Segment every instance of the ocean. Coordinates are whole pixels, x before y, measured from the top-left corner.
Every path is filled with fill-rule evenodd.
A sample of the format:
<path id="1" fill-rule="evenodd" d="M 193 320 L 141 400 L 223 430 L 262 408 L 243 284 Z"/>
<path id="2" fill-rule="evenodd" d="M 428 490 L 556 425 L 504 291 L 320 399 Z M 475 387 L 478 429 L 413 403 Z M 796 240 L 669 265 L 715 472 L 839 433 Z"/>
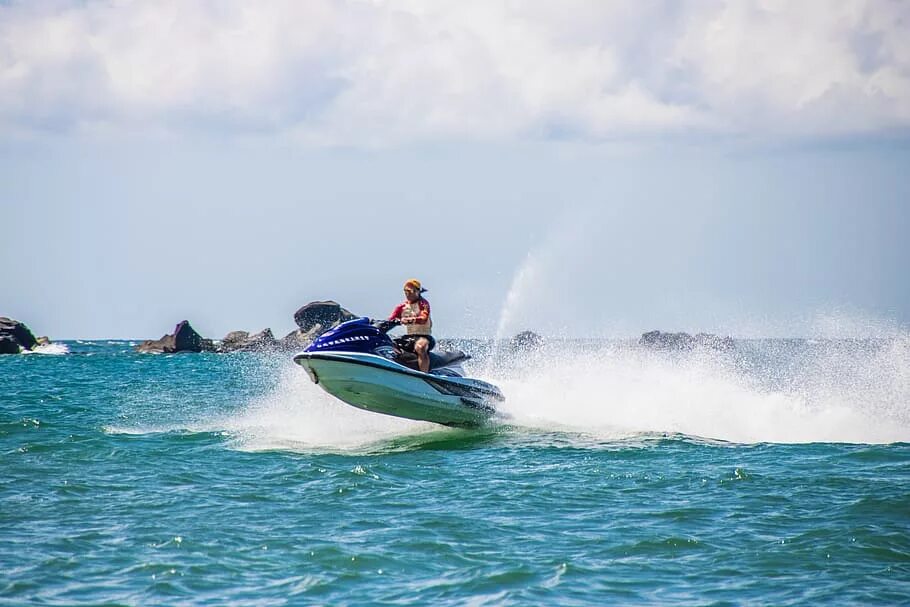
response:
<path id="1" fill-rule="evenodd" d="M 626 341 L 559 341 L 529 352 L 469 339 L 459 344 L 476 356 L 468 371 L 500 386 L 507 399 L 494 423 L 477 430 L 452 429 L 362 412 L 328 397 L 284 354 L 135 354 L 129 341 L 69 341 L 37 354 L 0 357 L 0 605 L 711 605 L 910 605 L 910 338 L 877 340 L 739 340 L 733 352 L 652 353 Z"/>

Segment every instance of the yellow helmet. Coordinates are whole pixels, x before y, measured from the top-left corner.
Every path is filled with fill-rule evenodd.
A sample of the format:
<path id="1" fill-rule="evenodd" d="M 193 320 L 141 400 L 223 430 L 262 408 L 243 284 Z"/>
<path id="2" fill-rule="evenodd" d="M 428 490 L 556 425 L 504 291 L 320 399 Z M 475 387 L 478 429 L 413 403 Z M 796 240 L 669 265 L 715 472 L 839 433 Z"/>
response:
<path id="1" fill-rule="evenodd" d="M 418 293 L 422 293 L 426 291 L 426 289 L 422 288 L 421 284 L 419 280 L 414 278 L 412 278 L 407 280 L 404 284 L 404 288 L 411 287 L 415 289 Z"/>

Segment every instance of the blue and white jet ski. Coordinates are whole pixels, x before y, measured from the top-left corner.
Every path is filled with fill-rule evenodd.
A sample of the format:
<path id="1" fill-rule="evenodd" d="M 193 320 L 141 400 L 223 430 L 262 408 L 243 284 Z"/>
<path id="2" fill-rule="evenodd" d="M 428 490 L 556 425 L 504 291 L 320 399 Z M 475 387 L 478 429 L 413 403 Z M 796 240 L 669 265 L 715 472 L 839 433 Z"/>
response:
<path id="1" fill-rule="evenodd" d="M 461 351 L 429 352 L 431 368 L 427 374 L 418 370 L 416 355 L 401 350 L 387 333 L 399 322 L 395 321 L 375 321 L 364 317 L 343 323 L 317 338 L 306 350 L 295 355 L 294 361 L 306 370 L 313 382 L 335 397 L 352 406 L 369 411 L 409 419 L 433 422 L 449 426 L 470 427 L 482 424 L 494 414 L 496 404 L 505 400 L 498 387 L 483 381 L 465 377 L 461 364 L 471 357 Z"/>

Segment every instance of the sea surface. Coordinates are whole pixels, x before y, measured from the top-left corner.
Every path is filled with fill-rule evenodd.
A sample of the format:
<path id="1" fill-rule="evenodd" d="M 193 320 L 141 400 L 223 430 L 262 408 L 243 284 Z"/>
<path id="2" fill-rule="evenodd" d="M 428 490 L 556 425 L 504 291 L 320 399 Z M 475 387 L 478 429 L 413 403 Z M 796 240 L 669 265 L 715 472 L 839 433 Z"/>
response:
<path id="1" fill-rule="evenodd" d="M 139 355 L 127 341 L 66 342 L 39 354 L 0 357 L 0 605 L 760 605 L 910 605 L 910 339 L 877 340 L 738 340 L 735 352 L 654 353 L 622 341 L 551 342 L 537 351 L 518 351 L 476 340 L 460 344 L 476 355 L 470 373 L 498 384 L 508 398 L 494 424 L 462 431 L 354 410 L 326 395 L 285 355 L 229 354 Z"/>

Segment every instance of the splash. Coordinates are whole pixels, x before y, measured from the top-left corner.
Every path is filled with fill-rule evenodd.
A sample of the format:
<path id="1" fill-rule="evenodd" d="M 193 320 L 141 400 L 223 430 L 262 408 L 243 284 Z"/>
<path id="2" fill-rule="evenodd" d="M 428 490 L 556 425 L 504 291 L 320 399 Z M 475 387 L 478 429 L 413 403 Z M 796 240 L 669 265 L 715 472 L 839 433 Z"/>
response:
<path id="1" fill-rule="evenodd" d="M 495 347 L 511 334 L 539 325 L 541 320 L 549 318 L 558 318 L 558 311 L 562 302 L 561 295 L 569 278 L 559 268 L 576 267 L 581 263 L 581 249 L 589 237 L 584 231 L 584 222 L 571 222 L 565 219 L 552 225 L 546 238 L 528 252 L 516 270 L 501 308 L 495 336 Z"/>
<path id="2" fill-rule="evenodd" d="M 795 443 L 820 442 L 883 443 L 910 441 L 910 338 L 882 342 L 794 344 L 780 341 L 769 344 L 745 344 L 743 348 L 755 347 L 756 352 L 742 352 L 731 358 L 709 352 L 675 355 L 658 354 L 619 342 L 593 352 L 588 345 L 573 349 L 569 343 L 545 357 L 535 356 L 530 364 L 518 363 L 509 376 L 497 378 L 508 398 L 502 410 L 513 425 L 543 430 L 585 433 L 609 440 L 647 433 L 679 434 L 739 443 Z M 791 350 L 775 361 L 775 346 Z"/>
<path id="3" fill-rule="evenodd" d="M 23 350 L 21 354 L 34 355 L 63 355 L 69 353 L 69 349 L 66 344 L 54 343 L 47 343 L 49 344 L 39 345 L 31 350 Z"/>
<path id="4" fill-rule="evenodd" d="M 507 331 L 514 329 L 522 311 L 522 306 L 528 301 L 532 299 L 532 295 L 540 280 L 541 274 L 539 255 L 532 252 L 528 253 L 516 272 L 514 276 L 501 310 L 494 341 L 497 356 L 499 345 L 507 336 Z"/>
<path id="5" fill-rule="evenodd" d="M 503 351 L 500 357 L 479 354 L 467 374 L 500 385 L 507 400 L 500 407 L 500 423 L 493 431 L 498 440 L 530 440 L 555 433 L 585 445 L 657 434 L 680 435 L 741 444 L 835 442 L 875 444 L 910 441 L 910 334 L 900 333 L 881 339 L 762 339 L 737 341 L 735 351 L 654 352 L 630 340 L 549 340 L 541 349 Z M 225 433 L 234 447 L 248 451 L 281 450 L 308 452 L 372 452 L 449 440 L 463 431 L 366 412 L 346 405 L 318 388 L 297 366 L 283 358 L 260 373 L 250 374 L 267 383 L 267 388 L 235 412 L 193 430 Z"/>
<path id="6" fill-rule="evenodd" d="M 215 424 L 234 437 L 234 443 L 239 449 L 251 451 L 277 450 L 335 452 L 361 451 L 381 448 L 397 438 L 439 432 L 440 426 L 370 413 L 347 405 L 327 394 L 311 382 L 306 374 L 297 365 L 289 364 L 281 368 L 274 390 L 251 402 L 243 411 Z"/>
<path id="7" fill-rule="evenodd" d="M 910 336 L 878 340 L 748 340 L 738 342 L 736 352 L 698 351 L 686 353 L 653 352 L 632 342 L 585 340 L 550 342 L 543 349 L 517 354 L 502 364 L 477 365 L 468 373 L 499 385 L 508 399 L 501 406 L 497 439 L 528 440 L 557 433 L 582 445 L 658 434 L 677 435 L 742 444 L 835 442 L 872 444 L 910 442 Z M 304 452 L 372 452 L 449 440 L 462 431 L 365 412 L 349 406 L 323 392 L 291 363 L 280 367 L 274 386 L 268 393 L 251 401 L 240 411 L 201 430 L 226 432 L 235 448 L 252 451 L 285 450 Z"/>

